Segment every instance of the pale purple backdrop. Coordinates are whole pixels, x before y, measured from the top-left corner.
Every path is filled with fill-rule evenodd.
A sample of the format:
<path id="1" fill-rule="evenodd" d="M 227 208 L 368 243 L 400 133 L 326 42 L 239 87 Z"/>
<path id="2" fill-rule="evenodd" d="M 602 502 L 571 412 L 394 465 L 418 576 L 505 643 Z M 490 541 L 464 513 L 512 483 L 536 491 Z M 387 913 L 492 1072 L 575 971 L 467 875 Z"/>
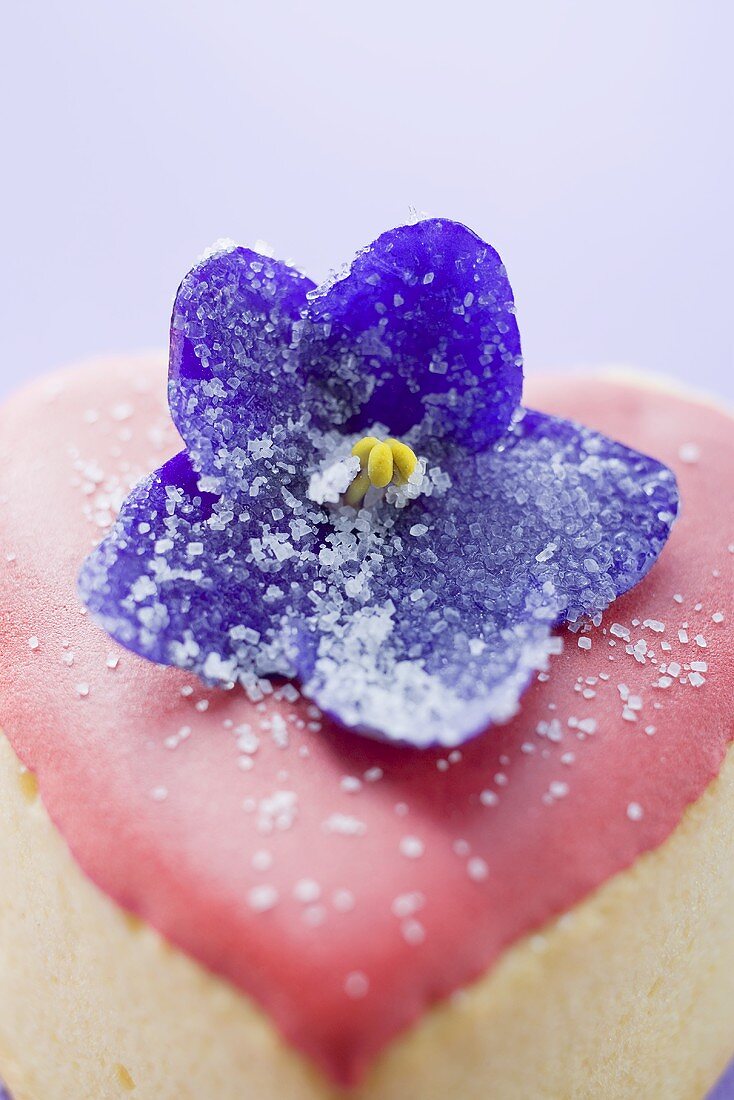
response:
<path id="1" fill-rule="evenodd" d="M 463 220 L 499 247 L 514 282 L 529 371 L 615 362 L 638 365 L 734 397 L 731 309 L 732 271 L 731 49 L 734 7 L 726 0 L 619 0 L 614 5 L 588 2 L 438 3 L 249 3 L 239 0 L 47 3 L 9 4 L 4 13 L 0 81 L 3 106 L 2 235 L 0 392 L 33 374 L 91 353 L 165 346 L 170 303 L 178 281 L 197 254 L 216 237 L 268 241 L 319 278 L 386 227 L 406 220 L 410 207 Z"/>

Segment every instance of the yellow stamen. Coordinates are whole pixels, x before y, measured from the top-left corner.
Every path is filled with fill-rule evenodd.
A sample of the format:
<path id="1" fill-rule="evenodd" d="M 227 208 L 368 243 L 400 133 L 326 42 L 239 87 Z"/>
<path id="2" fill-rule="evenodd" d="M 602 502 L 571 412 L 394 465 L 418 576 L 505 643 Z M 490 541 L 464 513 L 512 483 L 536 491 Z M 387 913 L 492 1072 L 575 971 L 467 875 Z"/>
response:
<path id="1" fill-rule="evenodd" d="M 398 476 L 395 476 L 395 481 L 399 483 L 407 481 L 413 473 L 417 465 L 417 459 L 415 454 L 410 447 L 396 439 L 388 438 L 387 443 L 391 450 L 395 467 Z"/>
<path id="2" fill-rule="evenodd" d="M 379 442 L 374 445 L 369 454 L 368 463 L 368 475 L 371 482 L 376 488 L 383 488 L 389 484 L 393 475 L 393 454 L 390 447 L 385 442 Z"/>
<path id="3" fill-rule="evenodd" d="M 352 452 L 360 461 L 360 470 L 345 493 L 344 499 L 346 503 L 357 508 L 364 498 L 370 487 L 385 488 L 392 480 L 397 484 L 404 484 L 416 469 L 418 460 L 410 447 L 396 439 L 391 438 L 383 442 L 372 436 L 365 436 L 353 445 Z"/>
<path id="4" fill-rule="evenodd" d="M 373 448 L 378 442 L 376 437 L 366 436 L 353 445 L 352 454 L 360 459 L 360 467 L 362 471 L 366 470 L 368 465 L 369 455 Z"/>
<path id="5" fill-rule="evenodd" d="M 349 486 L 344 496 L 345 502 L 353 507 L 357 507 L 361 502 L 371 486 L 371 483 L 367 472 L 360 472 L 354 479 Z"/>

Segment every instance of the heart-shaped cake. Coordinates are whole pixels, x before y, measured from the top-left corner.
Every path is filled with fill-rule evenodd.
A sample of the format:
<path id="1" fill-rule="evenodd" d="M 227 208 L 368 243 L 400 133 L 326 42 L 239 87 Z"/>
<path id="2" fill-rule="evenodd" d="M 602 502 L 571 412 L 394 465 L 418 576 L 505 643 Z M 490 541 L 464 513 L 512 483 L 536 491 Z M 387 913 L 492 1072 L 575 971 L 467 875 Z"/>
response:
<path id="1" fill-rule="evenodd" d="M 0 413 L 0 727 L 0 1071 L 19 1100 L 198 1097 L 268 1100 L 596 1097 L 703 1097 L 734 1051 L 734 687 L 734 421 L 712 404 L 622 375 L 557 376 L 529 382 L 529 405 L 605 435 L 672 468 L 680 488 L 680 516 L 650 573 L 601 615 L 554 626 L 551 646 L 510 721 L 488 724 L 477 736 L 421 740 L 422 706 L 416 703 L 415 736 L 366 737 L 344 720 L 339 695 L 333 712 L 303 678 L 271 677 L 260 693 L 150 659 L 113 639 L 78 598 L 77 582 L 84 560 L 109 531 L 131 488 L 182 448 L 166 407 L 165 366 L 158 357 L 98 360 L 39 381 L 8 401 Z M 193 624 L 208 599 L 199 594 L 186 605 Z"/>

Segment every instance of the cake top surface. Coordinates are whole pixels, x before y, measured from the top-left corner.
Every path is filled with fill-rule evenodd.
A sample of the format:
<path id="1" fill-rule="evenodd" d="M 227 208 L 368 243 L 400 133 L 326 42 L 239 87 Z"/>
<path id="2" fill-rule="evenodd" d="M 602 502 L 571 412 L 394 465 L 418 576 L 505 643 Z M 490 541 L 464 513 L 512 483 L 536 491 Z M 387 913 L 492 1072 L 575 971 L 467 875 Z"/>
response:
<path id="1" fill-rule="evenodd" d="M 734 725 L 732 608 L 734 529 L 721 501 L 731 500 L 734 463 L 731 419 L 707 405 L 625 383 L 571 377 L 531 383 L 528 401 L 555 415 L 569 416 L 670 464 L 679 478 L 683 512 L 655 568 L 634 591 L 618 600 L 599 625 L 563 628 L 564 650 L 528 690 L 517 717 L 457 749 L 414 750 L 350 736 L 285 681 L 261 701 L 204 686 L 192 673 L 153 664 L 114 644 L 80 607 L 75 588 L 79 563 L 108 529 L 132 484 L 181 448 L 165 407 L 165 372 L 161 362 L 108 360 L 55 376 L 16 396 L 0 413 L 0 587 L 3 599 L 0 722 L 24 763 L 37 772 L 43 801 L 83 869 L 104 892 L 262 1004 L 282 1033 L 335 1080 L 357 1080 L 389 1040 L 439 1000 L 480 976 L 508 945 L 573 905 L 641 853 L 660 844 L 717 772 Z"/>

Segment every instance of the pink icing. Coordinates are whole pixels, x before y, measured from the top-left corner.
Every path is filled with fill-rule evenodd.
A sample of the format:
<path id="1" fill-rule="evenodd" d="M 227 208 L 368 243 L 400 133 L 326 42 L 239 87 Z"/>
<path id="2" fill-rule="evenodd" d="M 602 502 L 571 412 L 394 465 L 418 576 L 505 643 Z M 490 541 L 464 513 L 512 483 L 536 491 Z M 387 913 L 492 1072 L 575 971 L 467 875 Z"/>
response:
<path id="1" fill-rule="evenodd" d="M 581 420 L 671 464 L 680 478 L 684 512 L 658 564 L 638 589 L 616 603 L 580 649 L 579 636 L 566 631 L 564 654 L 553 659 L 549 680 L 532 686 L 515 721 L 480 737 L 457 756 L 380 746 L 336 729 L 301 699 L 291 703 L 280 691 L 256 707 L 240 691 L 213 693 L 177 670 L 153 666 L 115 646 L 81 611 L 74 591 L 77 568 L 131 482 L 178 448 L 164 407 L 164 372 L 157 362 L 113 360 L 62 373 L 19 394 L 0 412 L 0 720 L 21 759 L 38 773 L 44 803 L 85 873 L 119 904 L 143 917 L 177 945 L 260 1003 L 286 1038 L 340 1084 L 357 1082 L 383 1047 L 435 1003 L 483 974 L 508 945 L 574 904 L 645 851 L 660 844 L 717 772 L 734 725 L 734 671 L 731 593 L 734 587 L 734 522 L 723 506 L 732 496 L 734 437 L 731 419 L 710 407 L 626 384 L 568 379 L 531 383 L 527 403 Z"/>

